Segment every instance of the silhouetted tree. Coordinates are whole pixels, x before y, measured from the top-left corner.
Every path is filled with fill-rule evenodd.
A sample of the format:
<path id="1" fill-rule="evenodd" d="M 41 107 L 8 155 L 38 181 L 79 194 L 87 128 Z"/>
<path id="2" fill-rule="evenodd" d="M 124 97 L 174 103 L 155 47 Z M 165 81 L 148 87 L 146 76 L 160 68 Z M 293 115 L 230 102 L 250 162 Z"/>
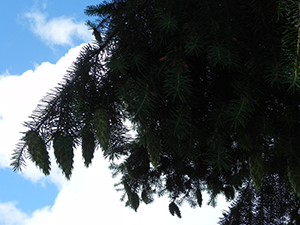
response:
<path id="1" fill-rule="evenodd" d="M 172 215 L 181 216 L 178 205 L 185 200 L 193 207 L 202 204 L 202 191 L 210 193 L 212 206 L 218 194 L 224 194 L 229 201 L 239 194 L 230 212 L 225 215 L 224 220 L 258 221 L 265 209 L 260 208 L 266 198 L 275 202 L 274 195 L 279 192 L 288 202 L 286 211 L 282 211 L 278 204 L 269 210 L 280 210 L 274 213 L 279 219 L 295 211 L 296 204 L 289 201 L 288 195 L 292 195 L 292 189 L 300 196 L 300 148 L 299 141 L 300 131 L 299 108 L 300 101 L 299 82 L 299 53 L 300 47 L 299 2 L 291 0 L 242 0 L 238 1 L 230 0 L 115 0 L 89 7 L 85 11 L 88 16 L 96 16 L 96 21 L 87 23 L 95 34 L 95 42 L 85 46 L 58 88 L 43 99 L 43 104 L 39 106 L 25 126 L 29 129 L 13 154 L 12 165 L 15 170 L 20 170 L 27 156 L 47 175 L 50 171 L 49 150 L 53 145 L 56 161 L 69 180 L 73 168 L 73 148 L 81 144 L 85 166 L 90 166 L 96 146 L 101 146 L 104 156 L 110 160 L 114 174 L 121 174 L 120 185 L 129 206 L 136 211 L 141 201 L 147 204 L 152 202 L 154 193 L 160 196 L 166 194 L 171 198 L 169 208 Z M 133 139 L 125 135 L 128 131 L 124 123 L 127 119 L 133 124 L 136 135 Z M 270 180 L 278 186 L 266 192 Z M 255 215 L 245 209 L 259 210 Z M 257 206 L 247 200 L 254 198 Z M 246 199 L 249 205 L 245 205 L 241 199 Z M 236 211 L 245 215 L 234 216 Z M 122 159 L 118 165 L 114 158 Z M 280 185 L 282 179 L 285 186 Z M 250 179 L 257 190 L 250 183 Z"/>

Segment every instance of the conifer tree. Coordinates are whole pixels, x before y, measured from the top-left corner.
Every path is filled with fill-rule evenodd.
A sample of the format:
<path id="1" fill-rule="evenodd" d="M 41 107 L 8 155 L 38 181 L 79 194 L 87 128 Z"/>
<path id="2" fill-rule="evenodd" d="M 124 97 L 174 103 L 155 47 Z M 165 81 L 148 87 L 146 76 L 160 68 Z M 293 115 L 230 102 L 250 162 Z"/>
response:
<path id="1" fill-rule="evenodd" d="M 179 206 L 185 200 L 193 207 L 202 206 L 202 192 L 207 191 L 211 197 L 210 203 L 214 205 L 217 194 L 224 194 L 229 201 L 238 194 L 244 198 L 253 199 L 254 188 L 258 191 L 263 191 L 269 177 L 276 177 L 285 184 L 284 190 L 279 186 L 276 191 L 300 196 L 300 149 L 299 145 L 300 125 L 299 114 L 300 92 L 299 88 L 300 12 L 300 2 L 293 0 L 217 0 L 213 1 L 203 0 L 112 0 L 98 5 L 86 7 L 85 14 L 96 17 L 95 21 L 88 21 L 87 25 L 93 30 L 95 41 L 85 46 L 57 89 L 45 97 L 25 126 L 29 129 L 13 153 L 12 164 L 14 170 L 21 170 L 28 156 L 46 175 L 50 173 L 49 151 L 53 145 L 56 160 L 68 180 L 71 176 L 73 167 L 73 148 L 81 145 L 85 165 L 90 166 L 96 146 L 100 146 L 104 155 L 111 163 L 110 168 L 115 175 L 120 174 L 121 180 L 117 186 L 124 191 L 125 204 L 136 210 L 141 202 L 152 203 L 154 195 L 168 195 L 170 202 L 169 209 L 171 214 L 181 217 Z M 129 120 L 134 126 L 136 137 L 130 139 L 125 135 L 128 131 L 124 120 Z M 288 216 L 285 211 L 273 215 Z M 123 159 L 118 165 L 115 161 L 116 157 Z M 240 202 L 238 197 L 235 201 L 240 208 Z M 286 206 L 294 207 L 292 202 Z M 231 217 L 230 213 L 223 218 Z M 251 196 L 245 197 L 249 191 Z"/>
<path id="2" fill-rule="evenodd" d="M 259 191 L 256 189 L 251 180 L 245 182 L 236 199 L 231 204 L 228 211 L 223 211 L 223 218 L 221 218 L 218 224 L 223 225 L 236 224 L 241 225 L 245 225 L 249 224 L 253 225 L 270 224 L 274 225 L 293 224 L 300 224 L 300 217 L 299 212 L 300 204 L 300 200 L 294 192 L 290 188 L 287 182 L 277 174 L 274 174 L 269 176 L 265 176 L 263 180 L 264 184 Z"/>

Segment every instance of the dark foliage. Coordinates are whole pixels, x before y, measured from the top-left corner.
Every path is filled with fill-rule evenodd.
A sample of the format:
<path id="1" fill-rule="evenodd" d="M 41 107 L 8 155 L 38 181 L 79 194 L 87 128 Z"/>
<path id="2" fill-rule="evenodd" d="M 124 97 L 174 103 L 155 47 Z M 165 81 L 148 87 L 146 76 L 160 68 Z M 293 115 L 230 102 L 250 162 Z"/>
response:
<path id="1" fill-rule="evenodd" d="M 287 182 L 275 174 L 276 175 L 265 176 L 263 180 L 264 184 L 260 190 L 255 189 L 255 188 L 251 181 L 246 182 L 240 191 L 238 196 L 232 203 L 229 212 L 223 212 L 224 217 L 223 217 L 218 224 L 223 225 L 264 225 L 275 224 L 273 225 L 296 224 L 294 225 L 300 224 L 300 217 L 299 213 L 300 205 L 300 200 L 293 191 L 291 191 Z"/>
<path id="2" fill-rule="evenodd" d="M 53 142 L 56 159 L 67 179 L 71 177 L 73 157 L 73 146 L 81 144 L 85 165 L 91 164 L 95 147 L 100 145 L 104 154 L 112 163 L 110 167 L 115 175 L 121 174 L 120 186 L 129 205 L 136 211 L 141 201 L 147 204 L 153 201 L 153 195 L 168 195 L 170 199 L 169 209 L 172 215 L 182 216 L 178 206 L 185 200 L 193 207 L 202 205 L 202 192 L 207 191 L 211 197 L 210 204 L 215 205 L 215 196 L 223 193 L 229 201 L 235 199 L 230 212 L 225 213 L 222 224 L 230 224 L 232 220 L 240 224 L 277 224 L 284 218 L 291 223 L 298 215 L 299 201 L 294 192 L 300 196 L 300 149 L 299 145 L 300 125 L 299 55 L 300 45 L 299 11 L 300 2 L 292 0 L 242 0 L 238 1 L 230 0 L 183 0 L 114 0 L 86 8 L 86 15 L 97 17 L 95 21 L 86 23 L 94 30 L 95 42 L 85 46 L 57 90 L 45 97 L 42 104 L 33 114 L 30 122 L 24 125 L 30 130 L 27 134 L 35 134 L 34 141 L 25 137 L 14 152 L 12 165 L 15 170 L 20 170 L 27 154 L 48 175 L 50 168 L 47 143 Z M 124 123 L 126 119 L 132 123 L 136 132 L 136 137 L 131 139 L 126 136 L 127 129 Z M 114 158 L 122 159 L 121 163 L 116 164 Z M 55 139 L 61 133 L 61 141 Z M 40 153 L 39 157 L 34 156 L 36 151 Z M 270 215 L 265 217 L 266 209 Z M 275 199 L 276 195 L 282 206 Z"/>

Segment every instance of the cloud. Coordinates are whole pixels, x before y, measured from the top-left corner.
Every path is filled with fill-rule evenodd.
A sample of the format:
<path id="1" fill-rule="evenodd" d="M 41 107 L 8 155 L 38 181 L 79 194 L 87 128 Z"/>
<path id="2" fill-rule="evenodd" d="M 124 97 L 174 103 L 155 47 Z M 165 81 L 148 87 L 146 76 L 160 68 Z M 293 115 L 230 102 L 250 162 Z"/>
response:
<path id="1" fill-rule="evenodd" d="M 49 90 L 54 88 L 61 81 L 74 60 L 76 59 L 83 45 L 81 45 L 72 49 L 54 65 L 46 61 L 40 65 L 34 70 L 29 70 L 25 72 L 20 76 L 16 76 L 12 75 L 7 72 L 4 74 L 0 75 L 0 114 L 2 118 L 0 121 L 0 135 L 1 139 L 0 144 L 0 167 L 9 167 L 12 151 L 15 147 L 15 145 L 22 136 L 21 131 L 27 131 L 21 124 L 25 121 L 29 121 L 28 117 L 36 107 L 39 102 L 46 94 Z M 38 171 L 34 165 L 29 162 L 25 171 L 24 169 L 24 176 L 36 182 L 44 176 Z"/>
<path id="2" fill-rule="evenodd" d="M 25 18 L 29 20 L 30 28 L 32 32 L 38 36 L 50 46 L 59 45 L 63 45 L 74 46 L 74 39 L 78 39 L 84 42 L 88 42 L 92 40 L 92 34 L 88 29 L 84 22 L 78 22 L 71 18 L 64 17 L 64 16 L 47 19 L 46 14 L 42 13 L 36 10 L 24 14 Z"/>
<path id="3" fill-rule="evenodd" d="M 11 202 L 1 203 L 0 201 L 0 224 L 3 225 L 21 225 L 28 217 L 26 214 L 18 209 L 17 210 L 16 204 L 15 202 Z"/>
<path id="4" fill-rule="evenodd" d="M 118 182 L 118 179 L 112 179 L 108 166 L 108 162 L 104 160 L 100 150 L 97 151 L 91 167 L 87 169 L 83 165 L 80 149 L 77 149 L 75 153 L 75 162 L 73 175 L 70 181 L 65 183 L 59 193 L 53 206 L 40 209 L 35 211 L 26 221 L 25 225 L 32 225 L 73 224 L 83 224 L 96 225 L 108 222 L 112 224 L 138 225 L 142 223 L 145 225 L 151 225 L 155 223 L 160 224 L 170 224 L 174 225 L 185 224 L 194 225 L 203 224 L 212 225 L 216 224 L 221 214 L 222 209 L 224 209 L 224 199 L 220 199 L 220 204 L 215 208 L 203 206 L 202 208 L 191 209 L 186 203 L 181 208 L 183 218 L 179 219 L 170 215 L 168 208 L 169 199 L 163 197 L 155 200 L 155 202 L 149 205 L 141 204 L 137 212 L 124 206 L 124 202 L 120 202 L 121 193 L 116 192 L 113 186 L 114 183 Z M 204 201 L 209 200 L 205 194 Z"/>
<path id="5" fill-rule="evenodd" d="M 83 163 L 80 146 L 75 152 L 75 157 L 73 174 L 70 181 L 66 181 L 57 166 L 53 157 L 53 152 L 51 152 L 52 160 L 52 169 L 51 173 L 48 177 L 44 177 L 34 164 L 27 161 L 27 168 L 23 170 L 23 176 L 33 182 L 53 183 L 58 187 L 59 192 L 55 200 L 54 204 L 36 210 L 31 214 L 26 214 L 19 209 L 17 204 L 13 202 L 0 203 L 0 224 L 9 225 L 29 225 L 78 224 L 83 224 L 96 225 L 109 222 L 112 224 L 125 224 L 138 225 L 142 223 L 148 225 L 155 223 L 160 224 L 170 224 L 175 225 L 184 224 L 195 225 L 200 223 L 210 225 L 216 224 L 226 204 L 223 197 L 218 202 L 218 206 L 215 208 L 204 206 L 208 199 L 206 195 L 202 208 L 191 209 L 186 203 L 181 208 L 183 218 L 179 219 L 170 215 L 168 208 L 169 199 L 165 198 L 156 199 L 154 203 L 149 205 L 142 204 L 136 213 L 131 209 L 125 208 L 124 202 L 120 202 L 121 193 L 115 191 L 113 184 L 120 180 L 111 178 L 111 173 L 108 168 L 108 162 L 105 161 L 100 150 L 96 151 L 94 160 L 89 168 L 85 168 Z M 3 118 L 0 122 L 0 167 L 8 167 L 9 165 L 12 151 L 21 136 L 18 132 L 24 130 L 21 125 L 31 113 L 41 98 L 60 81 L 68 68 L 78 55 L 82 45 L 71 50 L 55 64 L 51 64 L 47 62 L 41 64 L 34 70 L 29 70 L 25 72 L 20 76 L 14 76 L 7 73 L 0 76 L 0 114 Z M 23 187 L 16 187 L 21 192 Z"/>

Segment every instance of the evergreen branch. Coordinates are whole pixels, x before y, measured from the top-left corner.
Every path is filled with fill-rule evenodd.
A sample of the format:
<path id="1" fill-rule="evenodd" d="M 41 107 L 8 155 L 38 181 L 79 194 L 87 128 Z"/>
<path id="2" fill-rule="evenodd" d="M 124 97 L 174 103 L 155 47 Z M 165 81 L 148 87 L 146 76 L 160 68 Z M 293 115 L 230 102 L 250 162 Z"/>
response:
<path id="1" fill-rule="evenodd" d="M 189 134 L 191 126 L 191 119 L 187 114 L 184 109 L 175 110 L 177 109 L 175 109 L 171 116 L 172 119 L 170 121 L 170 133 L 172 133 L 175 137 L 179 139 L 183 139 Z"/>
<path id="2" fill-rule="evenodd" d="M 136 111 L 135 115 L 139 115 L 140 111 L 142 110 L 145 103 L 148 97 L 148 92 L 146 91 L 142 101 L 139 105 L 139 106 Z"/>
<path id="3" fill-rule="evenodd" d="M 291 158 L 299 165 L 300 152 L 297 143 L 299 135 L 299 91 L 286 92 L 290 84 L 297 88 L 299 76 L 300 32 L 299 27 L 300 1 L 278 1 L 266 0 L 265 4 L 258 0 L 242 1 L 188 1 L 113 0 L 87 9 L 86 14 L 98 16 L 95 23 L 87 22 L 94 31 L 97 42 L 85 46 L 58 88 L 44 100 L 31 117 L 32 122 L 24 124 L 31 129 L 26 137 L 27 146 L 22 142 L 14 152 L 12 165 L 15 171 L 20 170 L 27 155 L 46 173 L 50 170 L 46 148 L 53 141 L 56 160 L 68 179 L 71 175 L 73 164 L 73 147 L 81 141 L 85 166 L 90 165 L 97 144 L 104 148 L 104 157 L 112 161 L 116 158 L 122 159 L 120 165 L 112 164 L 113 176 L 120 175 L 127 206 L 137 210 L 141 200 L 147 203 L 151 202 L 154 192 L 159 196 L 167 194 L 170 200 L 169 210 L 180 217 L 179 205 L 186 200 L 192 207 L 203 204 L 201 190 L 207 190 L 211 197 L 210 203 L 214 205 L 218 194 L 223 193 L 228 200 L 233 198 L 236 190 L 244 195 L 231 210 L 229 221 L 240 224 L 273 224 L 271 218 L 289 218 L 290 212 L 297 213 L 294 201 L 286 198 L 282 201 L 289 210 L 275 210 L 277 196 L 283 196 L 271 191 L 260 194 L 251 188 L 244 190 L 252 176 L 253 182 L 262 191 L 266 190 L 266 182 L 260 182 L 274 174 L 285 180 L 286 185 L 277 189 L 292 196 L 292 187 L 300 194 L 298 168 L 289 167 Z M 134 140 L 125 137 L 124 118 L 128 118 L 136 125 L 137 136 Z M 267 166 L 262 168 L 262 159 L 253 158 L 258 148 Z M 278 12 L 278 3 L 284 5 Z M 274 186 L 282 184 L 277 179 Z M 276 190 L 271 186 L 267 190 Z M 298 67 L 291 67 L 291 62 Z"/>
<path id="4" fill-rule="evenodd" d="M 232 122 L 232 125 L 234 129 L 238 129 L 236 128 L 240 125 L 244 128 L 247 124 L 252 115 L 254 108 L 253 110 L 253 106 L 250 100 L 246 97 L 243 97 L 239 100 L 232 100 L 231 105 L 230 103 L 225 112 L 228 116 Z"/>
<path id="5" fill-rule="evenodd" d="M 179 124 L 180 124 L 183 113 L 182 111 L 181 111 L 175 125 L 174 133 L 175 135 L 178 131 Z"/>
<path id="6" fill-rule="evenodd" d="M 298 1 L 298 21 L 297 25 L 298 29 L 297 28 L 298 32 L 297 38 L 296 51 L 296 55 L 294 61 L 294 75 L 292 83 L 290 87 L 291 89 L 291 87 L 296 85 L 299 77 L 298 72 L 299 65 L 298 61 L 300 50 L 300 1 Z M 297 86 L 299 86 L 298 84 Z"/>
<path id="7" fill-rule="evenodd" d="M 17 148 L 14 151 L 11 158 L 12 162 L 11 162 L 10 166 L 12 166 L 13 171 L 17 172 L 21 172 L 22 171 L 22 167 L 25 167 L 26 165 L 25 160 L 26 158 L 25 153 L 26 149 L 25 151 L 26 144 L 23 144 L 19 143 Z"/>
<path id="8" fill-rule="evenodd" d="M 245 101 L 243 100 L 241 105 L 240 106 L 240 107 L 237 113 L 236 114 L 235 118 L 233 119 L 236 120 L 237 120 L 241 113 L 244 109 Z"/>
<path id="9" fill-rule="evenodd" d="M 173 104 L 178 96 L 179 100 L 183 103 L 186 102 L 192 92 L 192 87 L 190 75 L 188 72 L 184 73 L 178 70 L 171 70 L 173 71 L 168 71 L 163 88 L 166 95 L 166 97 L 172 96 L 172 103 L 173 101 Z"/>

